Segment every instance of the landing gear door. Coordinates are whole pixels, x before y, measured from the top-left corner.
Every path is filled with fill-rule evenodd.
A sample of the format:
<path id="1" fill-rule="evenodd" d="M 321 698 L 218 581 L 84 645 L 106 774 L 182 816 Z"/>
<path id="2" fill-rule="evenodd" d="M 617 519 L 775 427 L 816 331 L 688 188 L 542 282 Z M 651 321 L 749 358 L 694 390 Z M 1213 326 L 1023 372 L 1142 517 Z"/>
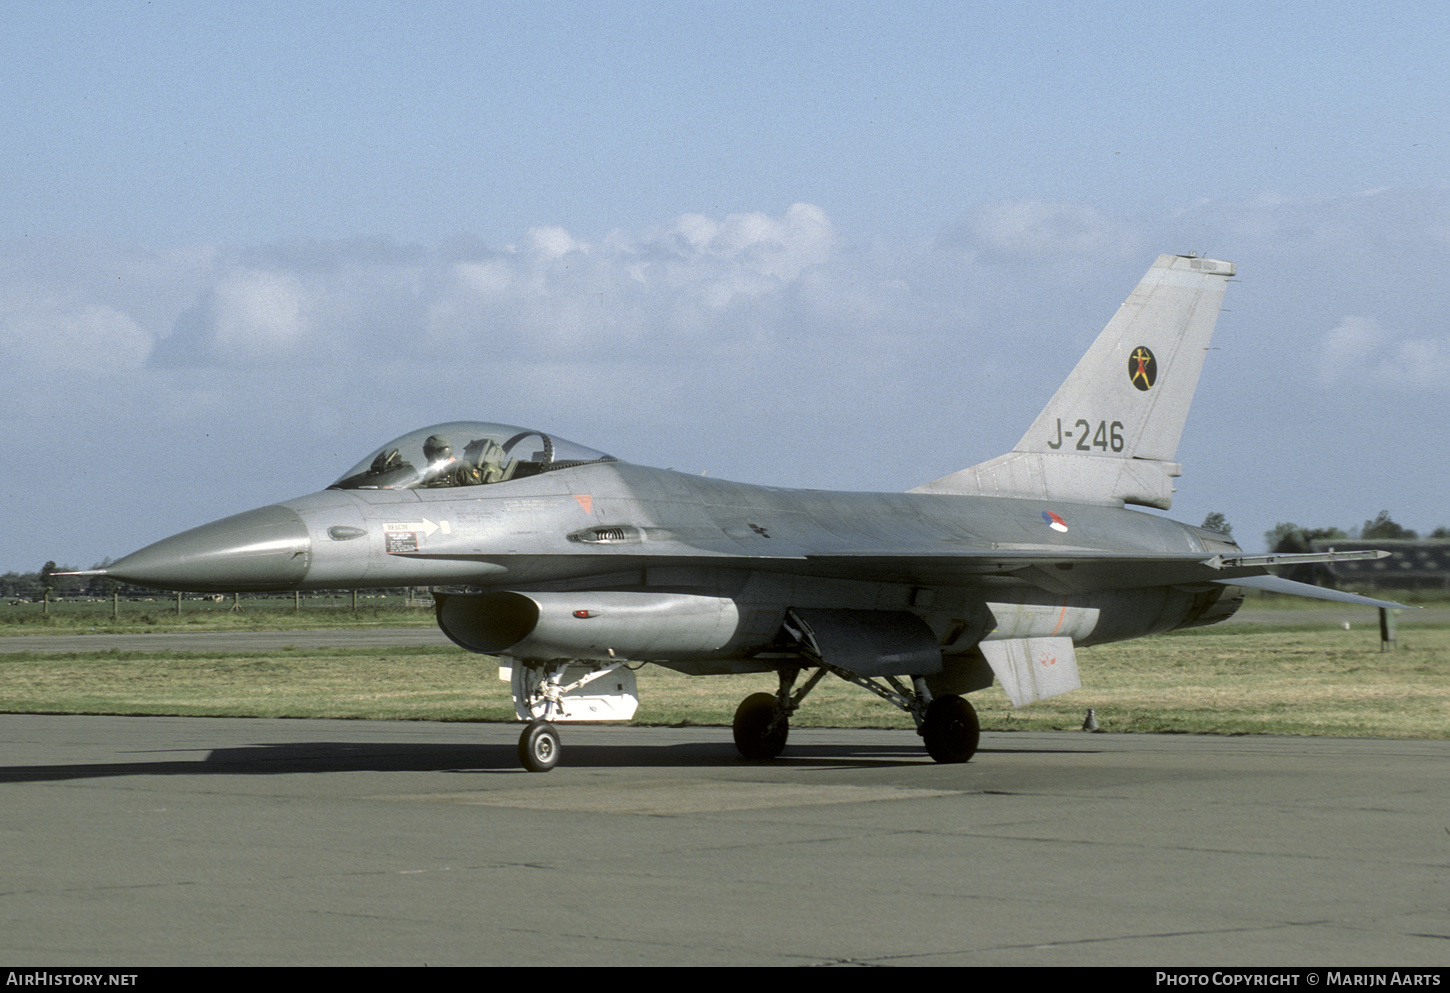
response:
<path id="1" fill-rule="evenodd" d="M 637 685 L 634 672 L 621 663 L 610 665 L 575 660 L 530 667 L 519 663 L 500 666 L 500 678 L 510 681 L 516 716 L 523 721 L 545 720 L 554 722 L 607 721 L 627 721 L 632 719 L 638 705 Z"/>

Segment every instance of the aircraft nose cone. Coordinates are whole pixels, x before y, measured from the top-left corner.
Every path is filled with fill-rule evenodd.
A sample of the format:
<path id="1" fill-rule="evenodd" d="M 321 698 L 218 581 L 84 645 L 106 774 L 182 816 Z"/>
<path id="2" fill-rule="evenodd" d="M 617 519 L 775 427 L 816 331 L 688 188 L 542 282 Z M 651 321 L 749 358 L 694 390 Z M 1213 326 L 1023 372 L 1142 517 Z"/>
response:
<path id="1" fill-rule="evenodd" d="M 272 505 L 229 517 L 159 541 L 127 556 L 105 568 L 106 575 L 129 583 L 166 589 L 203 592 L 225 592 L 293 588 L 305 576 L 311 562 L 311 544 L 306 526 L 300 516 L 284 506 Z"/>

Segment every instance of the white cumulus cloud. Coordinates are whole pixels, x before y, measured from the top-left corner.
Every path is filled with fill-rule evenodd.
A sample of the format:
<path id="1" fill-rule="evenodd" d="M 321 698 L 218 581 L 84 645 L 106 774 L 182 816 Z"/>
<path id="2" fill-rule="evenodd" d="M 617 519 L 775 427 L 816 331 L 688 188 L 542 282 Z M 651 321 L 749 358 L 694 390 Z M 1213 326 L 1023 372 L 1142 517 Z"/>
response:
<path id="1" fill-rule="evenodd" d="M 5 364 L 9 373 L 27 376 L 68 373 L 92 377 L 138 369 L 144 365 L 152 348 L 152 337 L 127 314 L 105 304 L 73 299 L 24 298 L 22 293 L 0 293 L 0 340 L 4 341 Z"/>
<path id="2" fill-rule="evenodd" d="M 1377 354 L 1383 347 L 1386 337 L 1385 333 L 1375 320 L 1351 315 L 1343 318 L 1338 325 L 1325 334 L 1318 356 L 1318 377 L 1321 385 L 1333 385 L 1346 376 L 1362 371 L 1376 361 Z"/>
<path id="3" fill-rule="evenodd" d="M 300 345 L 308 330 L 305 293 L 302 281 L 292 274 L 256 271 L 242 271 L 227 275 L 215 286 L 212 315 L 216 347 L 221 357 L 238 361 L 263 360 L 286 357 Z"/>
<path id="4" fill-rule="evenodd" d="M 1399 389 L 1439 389 L 1450 387 L 1450 338 L 1422 338 L 1393 336 L 1372 319 L 1347 315 L 1324 336 L 1318 360 L 1318 377 L 1321 384 L 1327 386 L 1350 382 L 1371 383 L 1378 387 L 1391 387 Z"/>
<path id="5" fill-rule="evenodd" d="M 984 204 L 969 215 L 965 226 L 972 239 L 985 250 L 994 254 L 1043 258 L 1090 255 L 1120 257 L 1138 252 L 1138 236 L 1129 226 L 1086 204 L 1052 203 L 1035 200 L 1017 200 Z"/>

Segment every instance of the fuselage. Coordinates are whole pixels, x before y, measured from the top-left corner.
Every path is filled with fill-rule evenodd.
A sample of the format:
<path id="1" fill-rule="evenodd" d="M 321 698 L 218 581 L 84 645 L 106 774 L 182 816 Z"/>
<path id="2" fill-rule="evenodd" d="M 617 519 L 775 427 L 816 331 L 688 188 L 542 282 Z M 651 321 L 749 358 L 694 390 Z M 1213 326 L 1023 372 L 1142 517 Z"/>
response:
<path id="1" fill-rule="evenodd" d="M 531 428 L 463 420 L 417 429 L 373 450 L 324 491 L 240 514 L 155 543 L 100 571 L 116 579 L 164 588 L 205 591 L 432 587 L 439 628 L 462 649 L 505 659 L 518 717 L 531 722 L 520 740 L 520 761 L 535 771 L 557 762 L 558 739 L 547 719 L 625 719 L 635 711 L 630 664 L 649 661 L 694 674 L 776 670 L 778 691 L 747 697 L 731 722 L 737 746 L 747 758 L 774 757 L 785 745 L 789 715 L 826 672 L 858 684 L 909 712 L 937 761 L 965 762 L 976 750 L 979 724 L 964 695 L 999 681 L 1014 706 L 1053 696 L 1079 686 L 1075 647 L 1216 622 L 1233 614 L 1243 595 L 1235 580 L 1261 583 L 1267 569 L 1222 535 L 1124 507 L 1169 508 L 1180 468 L 1175 453 L 1233 264 L 1193 256 L 1160 256 L 1012 451 L 902 493 L 831 492 L 750 485 L 634 465 Z M 793 691 L 804 669 L 816 671 Z"/>
<path id="2" fill-rule="evenodd" d="M 1064 635 L 1083 645 L 1218 620 L 1232 612 L 1225 588 L 1117 580 L 1107 588 L 1054 587 L 1052 570 L 1036 574 L 1011 561 L 1014 552 L 1210 555 L 1238 548 L 1219 536 L 1154 515 L 1120 508 L 974 496 L 796 490 L 738 483 L 609 460 L 578 465 L 490 485 L 432 488 L 329 489 L 202 526 L 147 547 L 110 566 L 109 575 L 138 584 L 201 591 L 457 586 L 547 594 L 595 592 L 695 595 L 727 599 L 736 605 L 735 632 L 691 653 L 704 658 L 749 657 L 764 651 L 788 607 L 914 612 L 932 627 L 947 654 L 968 649 L 982 639 Z M 999 550 L 1005 563 L 952 560 L 953 552 Z"/>

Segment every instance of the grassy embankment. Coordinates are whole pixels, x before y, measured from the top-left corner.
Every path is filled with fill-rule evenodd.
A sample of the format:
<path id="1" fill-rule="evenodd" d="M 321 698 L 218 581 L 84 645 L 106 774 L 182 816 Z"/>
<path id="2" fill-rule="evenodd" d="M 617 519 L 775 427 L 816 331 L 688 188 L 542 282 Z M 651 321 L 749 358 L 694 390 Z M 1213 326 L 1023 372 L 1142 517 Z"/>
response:
<path id="1" fill-rule="evenodd" d="M 1450 738 L 1450 627 L 1401 628 L 1398 650 L 1383 654 L 1373 624 L 1351 630 L 1240 626 L 1202 629 L 1079 650 L 1085 688 L 1014 712 L 998 687 L 972 695 L 987 730 L 1080 728 L 1086 708 L 1093 707 L 1104 730 L 1236 734 L 1248 733 Z M 23 653 L 0 656 L 0 712 L 143 714 L 503 721 L 514 719 L 507 685 L 499 681 L 493 660 L 454 649 L 412 648 L 374 651 L 292 650 L 258 654 L 157 652 Z M 736 705 L 747 693 L 775 688 L 771 675 L 688 678 L 653 665 L 638 671 L 642 702 L 636 723 L 728 725 Z M 831 679 L 819 685 L 793 720 L 798 725 L 910 727 L 909 718 L 856 687 Z"/>

